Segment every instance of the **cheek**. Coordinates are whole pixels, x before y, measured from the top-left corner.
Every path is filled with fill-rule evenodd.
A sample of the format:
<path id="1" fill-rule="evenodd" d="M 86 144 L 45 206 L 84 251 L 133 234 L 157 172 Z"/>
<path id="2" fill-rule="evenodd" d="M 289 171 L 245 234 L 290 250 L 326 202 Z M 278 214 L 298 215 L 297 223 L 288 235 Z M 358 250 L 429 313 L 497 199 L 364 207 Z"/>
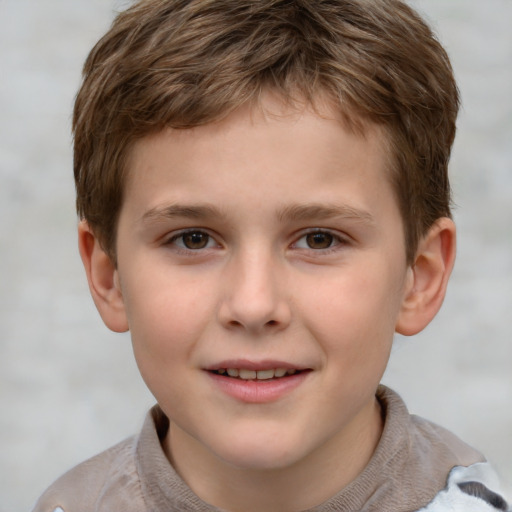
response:
<path id="1" fill-rule="evenodd" d="M 129 287 L 125 296 L 125 302 L 135 356 L 144 364 L 148 362 L 156 366 L 175 366 L 179 359 L 186 356 L 192 349 L 201 335 L 211 315 L 212 307 L 208 300 L 209 294 L 201 293 L 202 287 L 189 282 L 182 283 L 175 279 L 171 281 L 162 279 L 153 281 L 151 285 L 141 277 Z"/>
<path id="2" fill-rule="evenodd" d="M 186 381 L 185 377 L 192 360 L 192 355 L 202 332 L 202 326 L 197 314 L 199 306 L 191 301 L 154 294 L 144 302 L 142 295 L 137 296 L 137 301 L 129 304 L 130 331 L 134 356 L 141 375 L 148 388 L 165 410 L 179 410 L 181 397 L 186 396 L 187 392 L 185 385 Z"/>
<path id="3" fill-rule="evenodd" d="M 352 270 L 334 279 L 318 280 L 315 293 L 308 302 L 302 305 L 308 326 L 329 354 L 340 355 L 349 363 L 364 360 L 371 360 L 369 356 L 388 352 L 393 336 L 400 303 L 400 295 L 396 290 L 396 279 L 377 270 L 369 272 L 368 267 L 360 272 Z"/>

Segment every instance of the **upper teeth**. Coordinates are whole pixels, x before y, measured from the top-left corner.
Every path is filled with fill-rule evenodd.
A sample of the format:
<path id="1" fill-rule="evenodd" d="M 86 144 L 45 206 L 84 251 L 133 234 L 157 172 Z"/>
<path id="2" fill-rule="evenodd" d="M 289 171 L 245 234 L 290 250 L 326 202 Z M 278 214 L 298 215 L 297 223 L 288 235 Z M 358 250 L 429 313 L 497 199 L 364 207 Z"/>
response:
<path id="1" fill-rule="evenodd" d="M 220 374 L 227 374 L 231 377 L 237 377 L 246 380 L 266 380 L 271 379 L 275 377 L 282 377 L 286 375 L 293 375 L 297 371 L 294 369 L 287 370 L 283 368 L 260 370 L 257 371 L 253 370 L 233 368 L 226 369 L 220 369 L 216 371 Z"/>

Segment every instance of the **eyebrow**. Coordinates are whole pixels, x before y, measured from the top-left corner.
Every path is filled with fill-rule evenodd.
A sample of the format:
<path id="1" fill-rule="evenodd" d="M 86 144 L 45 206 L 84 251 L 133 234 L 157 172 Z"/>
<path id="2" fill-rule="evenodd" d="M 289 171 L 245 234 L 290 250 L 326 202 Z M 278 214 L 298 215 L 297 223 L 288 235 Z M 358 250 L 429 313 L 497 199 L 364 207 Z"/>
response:
<path id="1" fill-rule="evenodd" d="M 374 224 L 376 219 L 368 212 L 348 205 L 304 204 L 287 206 L 280 210 L 278 214 L 279 220 L 294 221 L 306 221 L 323 220 L 337 218 L 341 218 L 353 220 L 367 224 Z"/>
<path id="2" fill-rule="evenodd" d="M 159 206 L 152 208 L 144 213 L 141 218 L 141 222 L 154 221 L 162 221 L 178 217 L 199 220 L 209 218 L 226 218 L 225 214 L 215 207 L 210 205 L 190 205 L 170 204 L 172 205 Z"/>
<path id="3" fill-rule="evenodd" d="M 278 211 L 277 215 L 278 221 L 286 221 L 293 222 L 323 220 L 338 218 L 348 219 L 368 224 L 375 224 L 375 219 L 369 212 L 346 205 L 330 205 L 313 203 L 311 204 L 303 204 L 289 205 L 284 207 Z M 213 219 L 225 220 L 228 215 L 214 206 L 206 204 L 193 205 L 171 204 L 172 205 L 159 206 L 152 208 L 144 213 L 141 218 L 141 222 L 163 221 L 174 218 L 186 218 L 194 220 Z"/>

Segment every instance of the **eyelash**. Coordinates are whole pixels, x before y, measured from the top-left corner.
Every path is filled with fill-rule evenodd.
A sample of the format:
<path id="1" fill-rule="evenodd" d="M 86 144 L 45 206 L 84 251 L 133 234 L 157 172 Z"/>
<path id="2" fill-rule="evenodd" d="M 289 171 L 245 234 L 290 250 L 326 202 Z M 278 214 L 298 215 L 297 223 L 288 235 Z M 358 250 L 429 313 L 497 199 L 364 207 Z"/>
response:
<path id="1" fill-rule="evenodd" d="M 303 251 L 310 251 L 314 253 L 328 254 L 336 251 L 349 243 L 348 237 L 343 236 L 330 230 L 317 228 L 302 233 L 290 247 Z M 215 248 L 210 244 L 214 243 L 217 248 L 219 246 L 214 237 L 205 230 L 196 228 L 178 232 L 165 241 L 164 245 L 173 245 L 176 250 L 184 254 L 199 254 L 205 250 Z M 326 236 L 331 239 L 327 247 L 314 248 L 309 246 L 312 241 L 306 241 L 307 247 L 299 247 L 299 243 L 303 240 L 316 235 Z M 191 248 L 186 246 L 184 239 L 188 235 L 198 235 L 207 237 L 204 247 Z M 181 239 L 181 244 L 176 243 Z"/>

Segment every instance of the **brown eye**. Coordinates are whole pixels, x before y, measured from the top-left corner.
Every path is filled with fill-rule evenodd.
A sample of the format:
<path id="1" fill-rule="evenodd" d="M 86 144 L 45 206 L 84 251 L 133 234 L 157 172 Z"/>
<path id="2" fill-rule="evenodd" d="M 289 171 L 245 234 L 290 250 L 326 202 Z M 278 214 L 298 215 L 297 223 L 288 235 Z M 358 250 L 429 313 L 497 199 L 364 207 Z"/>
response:
<path id="1" fill-rule="evenodd" d="M 183 241 L 183 245 L 188 249 L 193 250 L 197 250 L 205 248 L 209 245 L 210 237 L 207 233 L 199 232 L 189 232 L 182 235 L 181 237 Z"/>
<path id="2" fill-rule="evenodd" d="M 308 247 L 312 249 L 326 249 L 332 246 L 334 241 L 334 237 L 332 234 L 324 232 L 318 232 L 314 233 L 306 234 L 306 242 Z"/>

